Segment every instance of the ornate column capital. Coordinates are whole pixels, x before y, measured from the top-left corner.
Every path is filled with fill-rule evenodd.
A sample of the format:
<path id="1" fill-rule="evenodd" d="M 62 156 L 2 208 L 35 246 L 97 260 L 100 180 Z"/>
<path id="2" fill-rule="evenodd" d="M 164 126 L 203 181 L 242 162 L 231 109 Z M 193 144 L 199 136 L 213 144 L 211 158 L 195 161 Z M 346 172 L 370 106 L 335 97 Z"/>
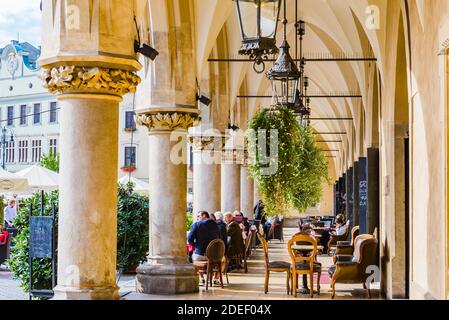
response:
<path id="1" fill-rule="evenodd" d="M 145 126 L 151 131 L 162 131 L 188 130 L 189 127 L 196 126 L 200 120 L 199 114 L 199 110 L 195 108 L 152 108 L 139 112 L 136 118 L 136 122 L 138 125 Z"/>
<path id="2" fill-rule="evenodd" d="M 243 150 L 235 149 L 231 150 L 227 149 L 224 149 L 222 155 L 222 162 L 225 164 L 237 164 L 244 165 L 245 161 L 245 151 Z"/>
<path id="3" fill-rule="evenodd" d="M 121 97 L 130 92 L 135 92 L 137 87 L 141 80 L 134 72 L 126 70 L 98 67 L 89 67 L 73 65 L 61 65 L 63 66 L 46 67 L 41 76 L 43 82 L 43 86 L 51 93 L 58 94 L 85 94 L 87 93 L 112 95 Z"/>
<path id="4" fill-rule="evenodd" d="M 192 145 L 193 149 L 194 152 L 198 151 L 202 151 L 206 150 L 211 151 L 221 152 L 224 144 L 222 136 L 200 135 L 190 135 L 189 138 L 189 144 Z"/>

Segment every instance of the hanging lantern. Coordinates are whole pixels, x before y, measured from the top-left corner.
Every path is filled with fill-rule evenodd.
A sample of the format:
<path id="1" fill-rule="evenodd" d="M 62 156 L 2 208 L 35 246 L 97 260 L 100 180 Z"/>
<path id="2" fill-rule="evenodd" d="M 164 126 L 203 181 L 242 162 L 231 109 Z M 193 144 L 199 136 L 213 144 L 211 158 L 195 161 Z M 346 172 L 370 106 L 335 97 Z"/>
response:
<path id="1" fill-rule="evenodd" d="M 236 3 L 237 11 L 242 37 L 242 46 L 238 54 L 249 56 L 251 60 L 254 60 L 254 70 L 258 73 L 262 73 L 265 69 L 264 60 L 268 60 L 268 55 L 278 53 L 278 49 L 276 46 L 276 36 L 279 17 L 282 0 L 234 0 Z M 254 27 L 254 19 L 252 19 L 255 12 L 256 24 Z"/>
<path id="2" fill-rule="evenodd" d="M 277 106 L 285 106 L 293 110 L 295 109 L 295 102 L 298 102 L 299 94 L 299 82 L 301 75 L 295 63 L 290 55 L 289 50 L 290 46 L 285 39 L 280 48 L 280 53 L 271 70 L 268 71 L 267 75 L 272 84 L 274 104 Z"/>

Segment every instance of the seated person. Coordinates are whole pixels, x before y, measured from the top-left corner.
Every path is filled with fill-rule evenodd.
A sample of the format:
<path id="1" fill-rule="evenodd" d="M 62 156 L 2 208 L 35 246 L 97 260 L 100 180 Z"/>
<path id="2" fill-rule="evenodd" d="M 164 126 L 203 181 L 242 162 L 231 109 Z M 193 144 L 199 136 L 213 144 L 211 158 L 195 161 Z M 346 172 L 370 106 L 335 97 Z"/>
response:
<path id="1" fill-rule="evenodd" d="M 207 257 L 205 256 L 207 247 L 212 240 L 220 238 L 220 232 L 218 227 L 216 223 L 211 220 L 208 212 L 200 211 L 197 216 L 199 220 L 193 224 L 187 238 L 189 244 L 194 246 L 194 252 L 192 256 L 192 261 L 207 261 Z"/>
<path id="2" fill-rule="evenodd" d="M 227 257 L 234 257 L 243 253 L 245 249 L 242 230 L 239 223 L 235 221 L 232 213 L 228 212 L 224 214 L 224 220 L 227 225 L 227 242 L 228 246 L 227 251 Z M 242 261 L 236 261 L 238 266 Z"/>
<path id="3" fill-rule="evenodd" d="M 283 216 L 281 215 L 277 215 L 273 217 L 270 220 L 265 223 L 263 229 L 264 227 L 264 234 L 267 241 L 269 238 L 269 232 L 272 225 L 273 224 L 278 224 L 282 222 L 283 218 Z"/>
<path id="4" fill-rule="evenodd" d="M 324 231 L 320 240 L 320 246 L 321 244 L 324 248 L 324 252 L 328 252 L 328 243 L 332 235 L 336 235 L 338 236 L 343 235 L 346 233 L 348 226 L 346 225 L 344 215 L 340 214 L 336 216 L 336 227 L 334 232 L 329 229 L 324 230 Z"/>
<path id="5" fill-rule="evenodd" d="M 3 227 L 4 226 L 0 225 L 0 245 L 5 245 L 8 239 L 8 232 L 4 230 L 3 231 Z"/>
<path id="6" fill-rule="evenodd" d="M 220 212 L 215 212 L 214 215 L 216 219 L 216 221 L 215 221 L 219 229 L 220 237 L 220 239 L 222 239 L 226 246 L 227 241 L 227 237 L 226 224 L 223 220 L 223 214 Z"/>

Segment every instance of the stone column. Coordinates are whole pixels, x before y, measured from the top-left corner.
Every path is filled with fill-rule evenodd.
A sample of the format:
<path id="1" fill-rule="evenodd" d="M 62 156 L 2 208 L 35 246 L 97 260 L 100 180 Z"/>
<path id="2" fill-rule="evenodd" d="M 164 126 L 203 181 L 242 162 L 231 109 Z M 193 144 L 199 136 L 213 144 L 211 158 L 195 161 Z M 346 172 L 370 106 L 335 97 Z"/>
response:
<path id="1" fill-rule="evenodd" d="M 240 175 L 241 173 L 240 191 L 241 189 L 240 209 L 244 215 L 246 217 L 251 220 L 254 219 L 254 214 L 253 210 L 254 206 L 254 182 L 249 173 L 248 165 L 242 165 Z"/>
<path id="2" fill-rule="evenodd" d="M 174 294 L 194 292 L 198 292 L 198 279 L 194 267 L 188 263 L 186 252 L 186 227 L 184 222 L 186 217 L 187 171 L 187 129 L 194 124 L 198 116 L 198 110 L 194 108 L 181 110 L 165 108 L 152 108 L 140 112 L 136 122 L 149 128 L 149 164 L 150 200 L 150 246 L 148 262 L 138 267 L 136 281 L 137 291 L 141 293 L 156 294 Z"/>
<path id="3" fill-rule="evenodd" d="M 118 299 L 118 289 L 116 279 L 117 197 L 118 139 L 118 107 L 122 95 L 130 91 L 134 91 L 140 79 L 129 71 L 114 69 L 81 67 L 73 65 L 54 67 L 44 72 L 43 77 L 44 85 L 50 92 L 57 93 L 61 110 L 60 123 L 61 155 L 60 198 L 58 232 L 62 236 L 58 237 L 58 283 L 55 289 L 55 299 Z M 102 80 L 101 88 L 95 86 Z"/>
<path id="4" fill-rule="evenodd" d="M 232 212 L 236 210 L 240 210 L 240 165 L 236 164 L 222 163 L 221 168 L 221 211 L 224 213 L 229 211 Z"/>
<path id="5" fill-rule="evenodd" d="M 38 63 L 44 70 L 42 75 L 43 85 L 48 91 L 57 95 L 60 108 L 61 171 L 59 192 L 58 255 L 57 285 L 54 289 L 56 299 L 118 299 L 118 288 L 116 284 L 117 212 L 118 131 L 119 103 L 124 95 L 135 90 L 141 79 L 133 73 L 141 68 L 133 46 L 135 34 L 133 23 L 133 10 L 125 0 L 87 2 L 83 0 L 72 0 L 69 7 L 65 1 L 47 1 L 42 1 L 42 52 Z"/>
<path id="6" fill-rule="evenodd" d="M 221 148 L 222 146 L 221 137 L 217 136 L 193 136 L 189 138 L 193 148 L 193 209 L 194 213 L 201 211 L 206 211 L 210 213 L 213 213 L 221 210 L 221 195 L 220 191 L 221 185 L 221 169 L 220 165 L 221 161 Z M 220 148 L 214 148 L 217 143 Z"/>
<path id="7" fill-rule="evenodd" d="M 375 228 L 379 227 L 380 207 L 380 179 L 379 156 L 379 148 L 369 148 L 367 151 L 366 167 L 367 183 L 367 201 L 368 199 L 367 208 L 367 219 L 366 217 L 367 231 L 369 233 L 373 233 Z"/>
<path id="8" fill-rule="evenodd" d="M 355 160 L 353 170 L 353 212 L 354 226 L 360 226 L 359 217 L 359 166 L 359 162 Z"/>
<path id="9" fill-rule="evenodd" d="M 221 167 L 221 211 L 224 213 L 229 211 L 232 212 L 236 210 L 240 210 L 240 182 L 241 177 L 239 155 L 238 151 L 231 149 L 224 149 Z"/>

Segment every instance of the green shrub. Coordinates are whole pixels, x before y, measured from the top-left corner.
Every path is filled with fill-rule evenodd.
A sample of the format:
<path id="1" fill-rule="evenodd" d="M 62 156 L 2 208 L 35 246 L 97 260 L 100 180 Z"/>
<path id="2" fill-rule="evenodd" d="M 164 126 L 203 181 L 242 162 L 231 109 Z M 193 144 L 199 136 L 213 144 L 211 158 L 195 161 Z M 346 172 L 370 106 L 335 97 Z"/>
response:
<path id="1" fill-rule="evenodd" d="M 132 184 L 126 185 L 119 184 L 118 191 L 118 228 L 117 251 L 117 261 L 118 269 L 126 271 L 130 271 L 134 269 L 142 262 L 146 260 L 149 248 L 149 201 L 148 197 L 134 193 L 132 189 Z"/>
<path id="2" fill-rule="evenodd" d="M 118 191 L 118 217 L 117 268 L 126 271 L 135 268 L 140 262 L 145 260 L 148 250 L 149 242 L 148 238 L 149 232 L 149 204 L 148 197 L 142 196 L 133 192 L 131 185 L 125 186 L 119 184 Z M 20 281 L 20 286 L 25 292 L 29 292 L 29 264 L 28 260 L 29 252 L 29 205 L 33 204 L 33 215 L 40 215 L 40 197 L 38 193 L 30 198 L 21 201 L 21 205 L 15 218 L 14 223 L 18 230 L 11 251 L 12 258 L 6 262 L 14 277 Z M 51 259 L 35 259 L 33 263 L 33 289 L 47 289 L 51 288 Z M 51 203 L 55 203 L 56 227 L 57 225 L 58 203 L 58 197 L 59 193 L 57 191 L 45 194 L 45 209 L 44 215 L 48 216 L 51 215 Z M 57 227 L 56 232 L 57 238 Z"/>
<path id="3" fill-rule="evenodd" d="M 29 253 L 29 208 L 31 204 L 33 208 L 33 215 L 40 216 L 40 195 L 36 194 L 32 197 L 21 201 L 20 207 L 14 222 L 15 227 L 19 230 L 13 241 L 13 245 L 11 249 L 11 254 L 12 258 L 6 262 L 7 266 L 14 275 L 16 279 L 20 280 L 20 286 L 25 292 L 29 292 L 29 263 L 28 259 Z M 33 289 L 47 289 L 51 288 L 52 281 L 51 266 L 51 259 L 33 259 Z M 55 203 L 55 217 L 57 226 L 58 198 L 58 192 L 45 193 L 45 197 L 44 206 L 45 204 L 44 216 L 51 216 L 51 203 Z M 57 229 L 55 237 L 57 238 Z"/>

